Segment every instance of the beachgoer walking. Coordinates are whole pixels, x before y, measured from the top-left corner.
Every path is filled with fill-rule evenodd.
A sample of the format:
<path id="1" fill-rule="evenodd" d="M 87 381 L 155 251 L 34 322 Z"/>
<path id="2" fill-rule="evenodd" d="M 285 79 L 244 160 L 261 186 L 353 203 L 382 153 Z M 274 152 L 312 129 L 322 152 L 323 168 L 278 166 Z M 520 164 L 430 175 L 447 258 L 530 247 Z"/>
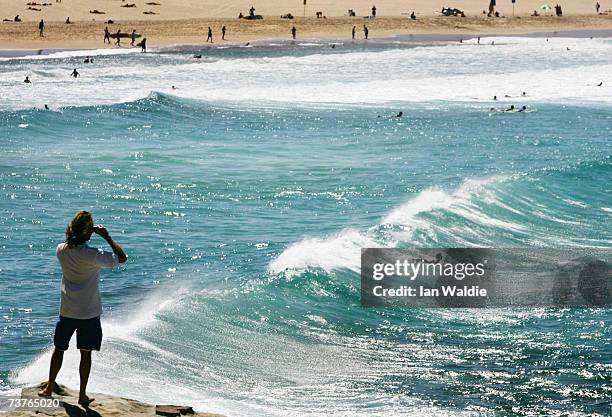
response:
<path id="1" fill-rule="evenodd" d="M 368 27 L 365 24 L 363 27 L 364 35 L 366 40 L 368 39 L 369 31 Z"/>
<path id="2" fill-rule="evenodd" d="M 136 32 L 134 28 L 131 34 L 131 46 L 135 46 L 134 45 L 136 38 Z"/>
<path id="3" fill-rule="evenodd" d="M 140 43 L 141 49 L 141 53 L 146 53 L 146 43 L 147 39 L 145 38 L 144 37 Z"/>
<path id="4" fill-rule="evenodd" d="M 490 0 L 489 9 L 488 15 L 486 16 L 490 17 L 495 15 L 495 12 L 496 0 Z"/>
<path id="5" fill-rule="evenodd" d="M 80 76 L 80 75 L 76 68 L 75 68 L 71 74 L 72 77 L 76 78 Z"/>
<path id="6" fill-rule="evenodd" d="M 295 26 L 293 26 L 291 30 L 292 36 L 292 37 L 295 41 L 296 37 L 296 33 L 297 31 Z"/>
<path id="7" fill-rule="evenodd" d="M 121 32 L 121 30 L 119 29 L 116 34 L 117 39 L 116 40 L 115 44 L 116 46 L 120 46 Z"/>
<path id="8" fill-rule="evenodd" d="M 81 357 L 79 371 L 80 379 L 79 404 L 86 407 L 95 399 L 86 395 L 86 389 L 91 369 L 92 350 L 99 351 L 101 346 L 102 334 L 100 319 L 102 308 L 99 286 L 100 272 L 102 268 L 112 268 L 127 261 L 127 256 L 121 247 L 113 240 L 105 227 L 101 225 L 94 226 L 92 215 L 85 211 L 79 211 L 66 229 L 66 241 L 57 246 L 56 252 L 62 271 L 60 314 L 55 330 L 54 343 L 55 348 L 51 358 L 48 383 L 39 393 L 40 396 L 52 396 L 56 378 L 61 368 L 64 354 L 75 331 L 77 335 L 77 347 L 80 351 Z M 111 246 L 112 252 L 100 250 L 86 245 L 95 232 Z"/>
<path id="9" fill-rule="evenodd" d="M 355 24 L 352 28 L 352 38 L 354 41 L 356 32 L 356 27 Z"/>
<path id="10" fill-rule="evenodd" d="M 222 40 L 225 40 L 226 30 L 226 26 L 224 25 L 221 30 L 222 32 Z"/>
<path id="11" fill-rule="evenodd" d="M 211 27 L 208 27 L 208 31 L 206 43 L 207 42 L 211 41 L 209 42 L 213 43 L 212 31 Z"/>
<path id="12" fill-rule="evenodd" d="M 38 26 L 39 32 L 39 36 L 42 37 L 45 35 L 43 34 L 45 26 L 44 21 L 42 18 Z"/>
<path id="13" fill-rule="evenodd" d="M 105 27 L 104 32 L 104 42 L 105 44 L 108 40 L 108 44 L 111 44 L 110 35 L 110 31 L 109 33 L 108 27 Z"/>

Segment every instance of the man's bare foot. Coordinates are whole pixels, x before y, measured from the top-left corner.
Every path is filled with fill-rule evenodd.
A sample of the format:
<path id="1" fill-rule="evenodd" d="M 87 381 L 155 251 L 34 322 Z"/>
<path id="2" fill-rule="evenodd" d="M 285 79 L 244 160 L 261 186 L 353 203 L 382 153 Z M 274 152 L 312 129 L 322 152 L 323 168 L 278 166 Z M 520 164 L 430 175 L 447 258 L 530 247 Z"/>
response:
<path id="1" fill-rule="evenodd" d="M 95 401 L 95 398 L 91 397 L 86 396 L 88 395 L 83 395 L 79 397 L 79 399 L 78 404 L 84 407 L 88 407 L 91 403 Z"/>
<path id="2" fill-rule="evenodd" d="M 46 387 L 38 392 L 38 395 L 42 397 L 48 397 L 52 396 L 53 392 L 53 389 L 51 385 L 47 383 Z"/>

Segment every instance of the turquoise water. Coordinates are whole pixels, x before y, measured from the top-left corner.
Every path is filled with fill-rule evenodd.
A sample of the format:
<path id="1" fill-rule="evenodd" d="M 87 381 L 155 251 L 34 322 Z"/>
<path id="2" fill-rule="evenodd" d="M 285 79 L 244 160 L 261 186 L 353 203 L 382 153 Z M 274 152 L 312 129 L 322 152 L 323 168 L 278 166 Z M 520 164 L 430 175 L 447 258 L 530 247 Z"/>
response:
<path id="1" fill-rule="evenodd" d="M 95 361 L 90 389 L 147 400 L 185 402 L 204 410 L 244 416 L 379 415 L 608 415 L 611 403 L 612 357 L 609 309 L 438 310 L 362 309 L 359 303 L 359 249 L 370 246 L 469 246 L 610 247 L 612 118 L 607 90 L 588 91 L 568 77 L 564 98 L 544 99 L 555 94 L 544 81 L 526 96 L 489 102 L 490 94 L 460 89 L 482 84 L 470 59 L 490 63 L 496 76 L 522 81 L 515 90 L 532 83 L 532 67 L 503 72 L 520 54 L 530 55 L 535 40 L 509 40 L 498 49 L 457 51 L 446 45 L 379 45 L 373 48 L 275 47 L 212 51 L 203 63 L 194 64 L 190 52 L 98 56 L 96 68 L 80 70 L 84 78 L 68 83 L 61 73 L 81 60 L 68 56 L 0 61 L 4 103 L 0 116 L 0 388 L 9 390 L 44 379 L 59 301 L 60 270 L 53 253 L 67 223 L 77 209 L 89 209 L 131 256 L 127 265 L 102 275 L 105 342 Z M 572 48 L 583 54 L 574 60 L 550 60 L 557 74 L 606 72 L 611 66 L 608 41 L 580 50 L 583 40 L 572 40 Z M 436 78 L 448 76 L 434 63 L 440 50 L 466 57 L 456 64 L 464 86 L 442 93 Z M 382 79 L 379 74 L 409 65 L 402 55 L 424 60 L 407 84 Z M 77 384 L 77 357 L 68 356 L 59 382 Z M 197 75 L 233 64 L 213 86 Z M 36 75 L 32 91 L 15 82 L 26 70 Z M 525 114 L 490 111 L 511 104 L 529 106 Z M 407 100 L 384 97 L 385 82 L 402 91 Z M 308 72 L 317 60 L 326 64 L 316 84 Z M 384 66 L 364 75 L 359 64 L 376 59 Z M 410 94 L 423 82 L 435 92 L 420 98 Z M 355 66 L 340 75 L 331 67 L 348 62 Z M 253 91 L 246 100 L 234 84 Z M 132 80 L 122 79 L 120 71 L 139 75 Z M 108 81 L 108 91 L 89 90 Z M 37 110 L 43 98 L 52 111 Z M 391 117 L 401 110 L 404 118 Z"/>

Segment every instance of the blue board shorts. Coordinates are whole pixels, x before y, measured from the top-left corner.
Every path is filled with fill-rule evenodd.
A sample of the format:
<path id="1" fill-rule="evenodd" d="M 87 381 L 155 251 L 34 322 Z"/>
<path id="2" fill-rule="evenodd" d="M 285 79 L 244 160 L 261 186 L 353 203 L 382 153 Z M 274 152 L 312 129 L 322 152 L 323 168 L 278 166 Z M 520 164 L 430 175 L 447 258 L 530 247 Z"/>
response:
<path id="1" fill-rule="evenodd" d="M 81 350 L 90 351 L 94 350 L 99 351 L 101 346 L 102 338 L 102 330 L 99 316 L 91 319 L 76 319 L 60 316 L 56 326 L 54 341 L 55 348 L 61 351 L 68 350 L 70 340 L 75 332 L 77 333 L 77 348 Z"/>

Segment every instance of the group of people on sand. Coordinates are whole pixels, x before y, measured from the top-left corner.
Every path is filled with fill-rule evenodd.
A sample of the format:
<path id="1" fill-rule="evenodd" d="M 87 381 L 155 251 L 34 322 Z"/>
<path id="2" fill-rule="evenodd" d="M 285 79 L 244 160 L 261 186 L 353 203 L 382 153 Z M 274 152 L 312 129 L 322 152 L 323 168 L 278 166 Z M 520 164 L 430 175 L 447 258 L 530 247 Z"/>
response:
<path id="1" fill-rule="evenodd" d="M 135 44 L 137 37 L 138 39 L 141 35 L 137 34 L 135 28 L 129 36 L 127 33 L 122 33 L 120 28 L 117 31 L 115 35 L 111 35 L 107 25 L 104 30 L 104 37 L 103 41 L 106 45 L 106 43 L 111 44 L 111 37 L 116 38 L 115 45 L 121 47 L 121 37 L 127 37 L 131 39 L 130 46 L 134 47 L 135 46 L 141 46 L 141 52 L 146 52 L 146 46 L 147 38 L 143 38 L 138 44 Z"/>
<path id="2" fill-rule="evenodd" d="M 211 27 L 209 25 L 207 33 L 207 37 L 206 42 L 209 43 L 214 43 L 213 38 L 213 32 Z M 227 29 L 225 25 L 223 25 L 221 29 L 221 38 L 222 40 L 226 40 L 226 37 Z"/>

